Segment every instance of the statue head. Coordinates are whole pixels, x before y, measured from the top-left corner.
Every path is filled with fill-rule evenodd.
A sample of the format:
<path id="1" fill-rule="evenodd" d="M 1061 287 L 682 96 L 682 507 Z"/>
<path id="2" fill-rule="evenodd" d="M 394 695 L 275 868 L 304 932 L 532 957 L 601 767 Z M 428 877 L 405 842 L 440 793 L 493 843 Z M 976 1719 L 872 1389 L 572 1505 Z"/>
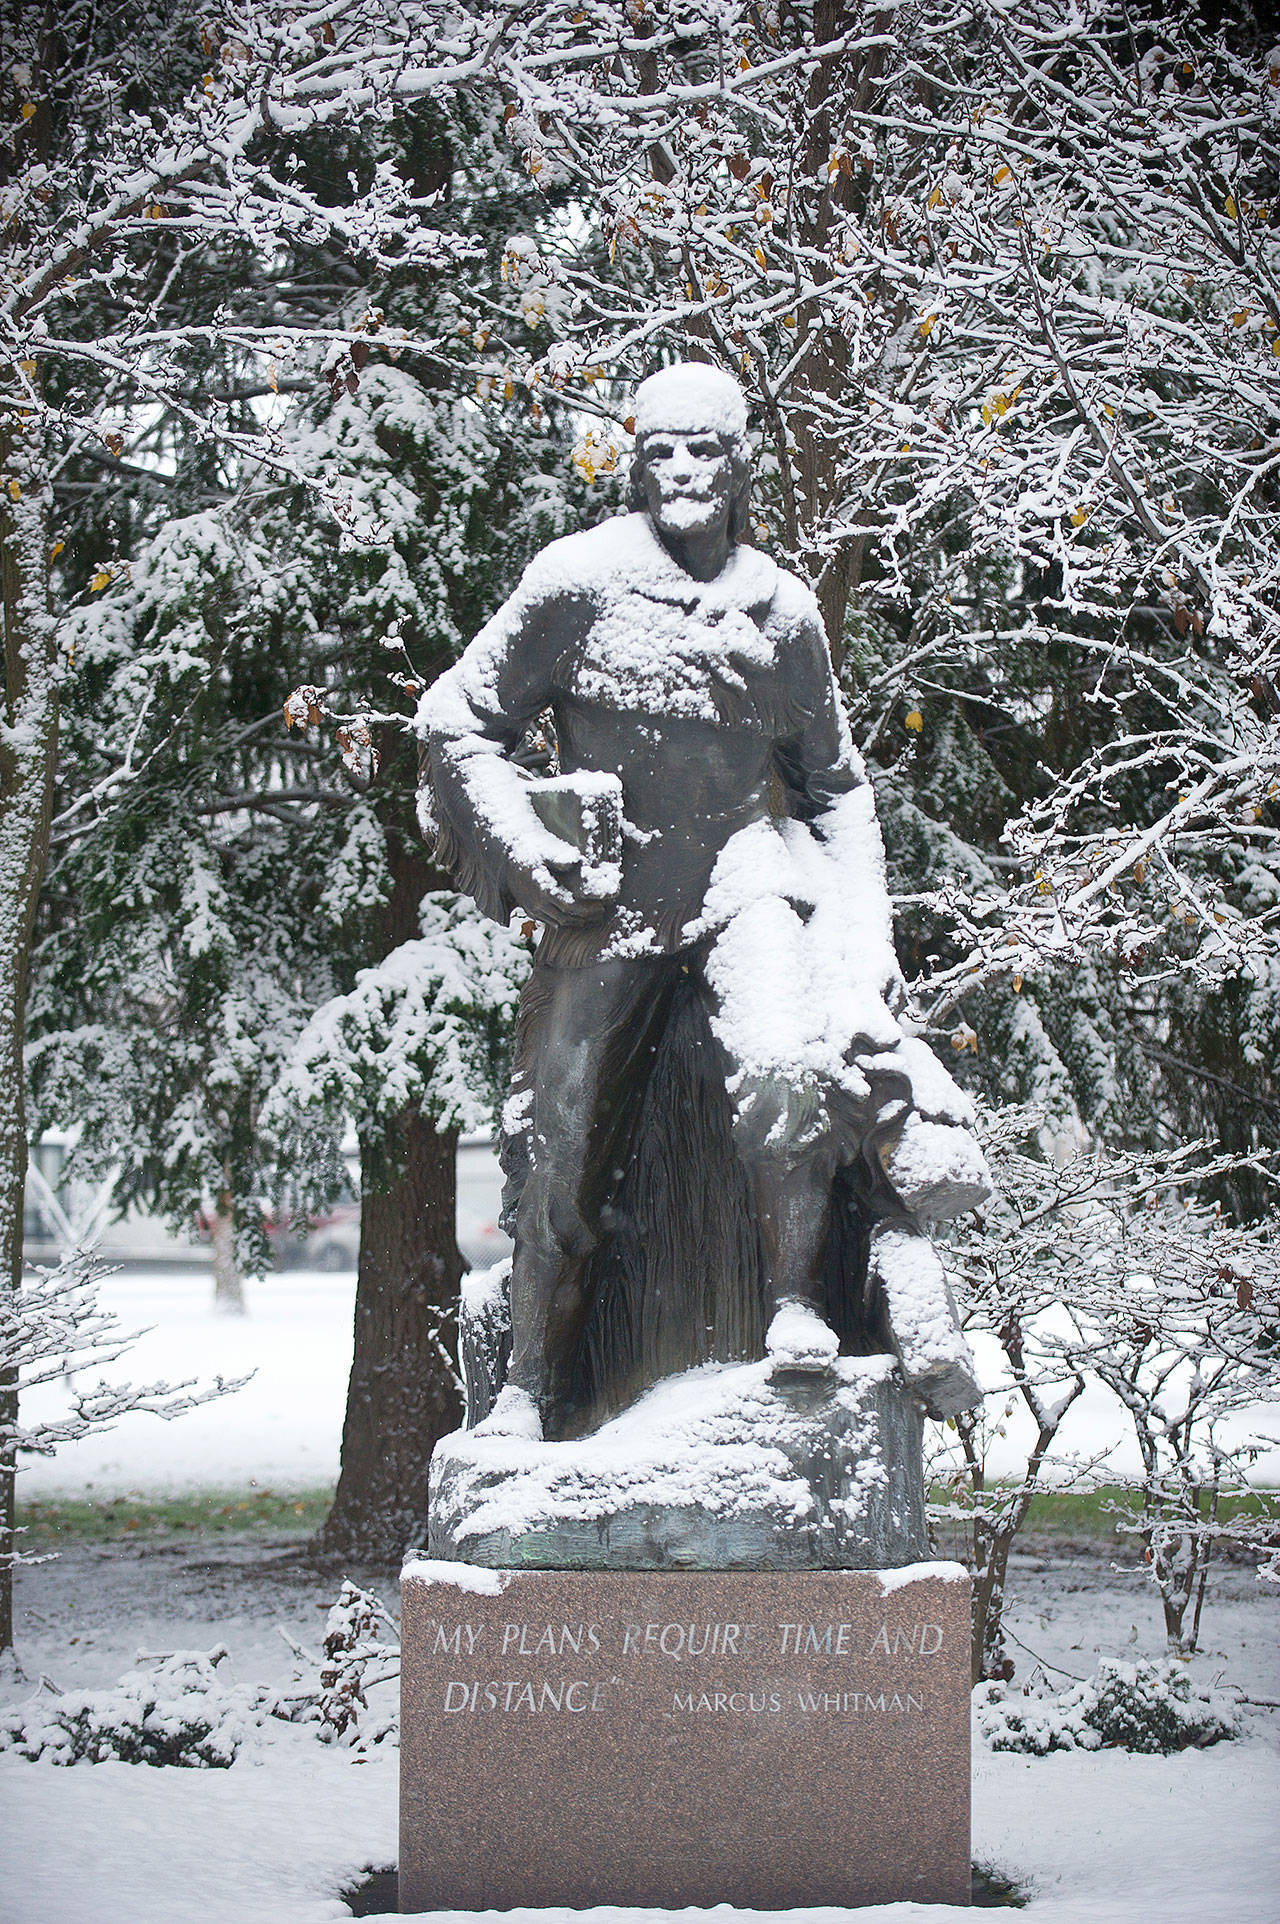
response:
<path id="1" fill-rule="evenodd" d="M 676 363 L 645 379 L 635 391 L 634 410 L 636 440 L 627 503 L 632 510 L 659 511 L 674 518 L 677 532 L 693 528 L 727 496 L 729 541 L 739 542 L 749 525 L 750 459 L 747 441 L 747 403 L 738 382 L 725 372 L 705 363 Z M 689 485 L 673 498 L 660 499 L 655 470 L 660 462 L 667 469 L 674 449 L 690 457 Z"/>

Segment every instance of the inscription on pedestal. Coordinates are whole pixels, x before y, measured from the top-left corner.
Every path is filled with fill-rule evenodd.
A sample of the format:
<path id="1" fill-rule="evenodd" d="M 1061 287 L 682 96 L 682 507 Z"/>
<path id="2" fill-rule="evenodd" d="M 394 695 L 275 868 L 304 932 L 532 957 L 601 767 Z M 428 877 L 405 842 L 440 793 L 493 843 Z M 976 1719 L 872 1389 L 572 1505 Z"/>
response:
<path id="1" fill-rule="evenodd" d="M 929 1563 L 887 1573 L 505 1572 L 421 1561 L 406 1566 L 402 1588 L 401 1910 L 595 1905 L 792 1907 L 900 1901 L 969 1901 L 969 1585 L 959 1566 Z"/>

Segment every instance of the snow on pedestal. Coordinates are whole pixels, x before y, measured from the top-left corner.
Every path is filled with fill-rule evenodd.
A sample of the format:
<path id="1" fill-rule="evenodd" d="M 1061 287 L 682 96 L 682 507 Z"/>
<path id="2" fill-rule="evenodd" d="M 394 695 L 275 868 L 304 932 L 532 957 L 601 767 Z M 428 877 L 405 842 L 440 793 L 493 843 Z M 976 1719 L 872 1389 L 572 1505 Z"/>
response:
<path id="1" fill-rule="evenodd" d="M 787 1372 L 769 1361 L 694 1369 L 662 1383 L 587 1438 L 559 1443 L 466 1430 L 441 1440 L 432 1459 L 428 1538 L 429 1555 L 504 1568 L 765 1570 L 870 1569 L 907 1564 L 928 1555 L 920 1442 L 921 1414 L 891 1357 L 837 1357 L 828 1370 Z"/>

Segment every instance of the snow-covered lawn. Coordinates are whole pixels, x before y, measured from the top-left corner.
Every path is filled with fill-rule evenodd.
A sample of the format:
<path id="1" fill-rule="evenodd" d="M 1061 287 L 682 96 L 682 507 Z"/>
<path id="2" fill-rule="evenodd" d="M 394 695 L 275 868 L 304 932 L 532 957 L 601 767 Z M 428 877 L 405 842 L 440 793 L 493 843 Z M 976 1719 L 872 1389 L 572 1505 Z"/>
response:
<path id="1" fill-rule="evenodd" d="M 273 1723 L 254 1735 L 229 1771 L 101 1764 L 64 1770 L 0 1755 L 0 1924 L 317 1924 L 349 1915 L 337 1894 L 368 1868 L 396 1860 L 396 1753 L 382 1748 L 365 1759 L 319 1743 L 309 1727 Z M 1280 1762 L 1276 1712 L 1252 1710 L 1243 1741 L 1167 1758 L 1104 1752 L 1031 1759 L 974 1748 L 974 1859 L 1030 1887 L 1029 1916 L 1045 1923 L 1273 1924 L 1280 1915 Z M 107 1288 L 126 1323 L 157 1325 L 127 1362 L 130 1376 L 260 1372 L 248 1389 L 166 1426 L 140 1417 L 23 1475 L 28 1495 L 262 1485 L 283 1490 L 321 1486 L 335 1475 L 350 1344 L 353 1277 L 282 1274 L 250 1288 L 251 1315 L 242 1322 L 211 1315 L 209 1277 L 189 1271 L 121 1274 Z M 295 1543 L 223 1538 L 77 1548 L 19 1574 L 19 1650 L 29 1678 L 45 1673 L 61 1688 L 104 1687 L 128 1670 L 136 1654 L 229 1645 L 236 1681 L 285 1683 L 294 1663 L 276 1625 L 314 1649 L 338 1583 L 303 1564 Z M 1117 1572 L 1104 1557 L 1064 1556 L 1016 1561 L 1011 1622 L 1022 1677 L 1040 1661 L 1081 1677 L 1105 1657 L 1156 1655 L 1162 1645 L 1157 1597 L 1138 1571 Z M 1256 1699 L 1280 1701 L 1280 1600 L 1237 1566 L 1215 1576 L 1194 1674 Z M 954 1911 L 909 1905 L 859 1912 L 858 1919 L 942 1919 Z M 815 1911 L 793 1917 L 832 1924 L 853 1914 Z M 742 1924 L 746 1914 L 719 1911 L 716 1924 Z"/>
<path id="2" fill-rule="evenodd" d="M 253 1377 L 244 1388 L 167 1424 L 145 1415 L 127 1416 L 115 1429 L 64 1448 L 55 1458 L 30 1460 L 19 1481 L 20 1498 L 58 1494 L 148 1492 L 258 1485 L 281 1490 L 317 1488 L 335 1482 L 351 1350 L 355 1275 L 286 1270 L 246 1284 L 249 1314 L 241 1319 L 213 1311 L 211 1272 L 189 1264 L 183 1268 L 122 1270 L 105 1278 L 101 1301 L 119 1316 L 123 1329 L 148 1331 L 109 1374 L 137 1381 Z M 60 1391 L 52 1387 L 23 1404 L 27 1416 L 53 1415 L 61 1405 Z"/>

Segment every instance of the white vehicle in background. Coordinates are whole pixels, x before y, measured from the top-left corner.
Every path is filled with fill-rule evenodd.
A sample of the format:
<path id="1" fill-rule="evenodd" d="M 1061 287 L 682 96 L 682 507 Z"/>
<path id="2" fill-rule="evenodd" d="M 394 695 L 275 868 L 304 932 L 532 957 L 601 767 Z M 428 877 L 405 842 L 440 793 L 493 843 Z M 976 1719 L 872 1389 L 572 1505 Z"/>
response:
<path id="1" fill-rule="evenodd" d="M 125 1264 L 209 1264 L 207 1229 L 194 1224 L 190 1238 L 175 1234 L 161 1219 L 133 1207 L 120 1217 L 113 1211 L 113 1180 L 96 1185 L 66 1178 L 65 1169 L 75 1138 L 70 1132 L 49 1132 L 31 1147 L 24 1215 L 24 1255 L 27 1263 L 54 1264 L 68 1248 L 87 1243 L 105 1260 Z M 472 1268 L 486 1268 L 510 1252 L 511 1244 L 499 1227 L 502 1179 L 493 1145 L 488 1137 L 474 1136 L 462 1139 L 457 1152 L 457 1240 L 465 1260 Z M 278 1267 L 333 1271 L 354 1270 L 358 1259 L 360 1223 L 358 1162 L 353 1143 L 344 1152 L 351 1180 L 350 1193 L 299 1236 L 288 1223 L 271 1217 L 266 1229 Z"/>

